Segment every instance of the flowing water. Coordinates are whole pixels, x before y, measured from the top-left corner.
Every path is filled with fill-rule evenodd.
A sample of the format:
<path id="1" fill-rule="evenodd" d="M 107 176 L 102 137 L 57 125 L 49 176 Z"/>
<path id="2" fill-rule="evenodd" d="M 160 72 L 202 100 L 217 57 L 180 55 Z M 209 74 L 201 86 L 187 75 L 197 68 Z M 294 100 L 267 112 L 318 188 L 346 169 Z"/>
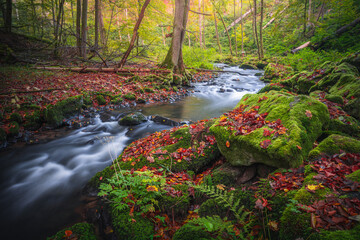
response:
<path id="1" fill-rule="evenodd" d="M 1 239 L 44 239 L 59 230 L 81 219 L 80 214 L 82 203 L 80 199 L 81 191 L 88 180 L 97 172 L 111 164 L 112 159 L 119 155 L 124 148 L 134 140 L 154 132 L 169 128 L 171 127 L 148 121 L 131 129 L 118 125 L 117 120 L 121 114 L 121 111 L 113 111 L 110 118 L 103 122 L 99 116 L 91 119 L 92 124 L 77 130 L 71 131 L 64 136 L 43 144 L 31 145 L 4 152 L 0 156 L 0 199 Z M 223 73 L 211 82 L 196 83 L 190 96 L 173 103 L 146 105 L 138 108 L 145 116 L 158 115 L 180 121 L 193 121 L 220 116 L 224 112 L 231 110 L 246 93 L 255 93 L 265 85 L 255 74 L 261 72 L 256 70 L 245 70 L 224 65 L 220 65 L 224 70 L 237 71 L 248 76 L 242 76 L 232 73 Z M 129 109 L 123 109 L 122 111 L 129 111 Z"/>

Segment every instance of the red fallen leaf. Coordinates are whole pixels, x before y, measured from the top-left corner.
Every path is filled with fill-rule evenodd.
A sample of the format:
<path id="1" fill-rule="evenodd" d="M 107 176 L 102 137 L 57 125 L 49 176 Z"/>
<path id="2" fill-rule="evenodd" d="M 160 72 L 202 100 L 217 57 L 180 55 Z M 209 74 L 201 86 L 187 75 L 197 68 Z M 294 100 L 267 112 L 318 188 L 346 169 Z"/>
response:
<path id="1" fill-rule="evenodd" d="M 336 214 L 338 212 L 335 210 L 330 210 L 332 211 L 328 211 L 327 214 L 327 215 L 331 217 L 332 216 Z"/>
<path id="2" fill-rule="evenodd" d="M 335 223 L 333 224 L 337 224 L 348 221 L 346 218 L 342 217 L 332 217 L 331 220 Z"/>
<path id="3" fill-rule="evenodd" d="M 264 129 L 263 136 L 271 136 L 271 131 L 267 130 L 269 129 Z"/>
<path id="4" fill-rule="evenodd" d="M 152 156 L 148 156 L 147 159 L 150 163 L 153 163 L 155 161 L 153 157 Z"/>
<path id="5" fill-rule="evenodd" d="M 69 237 L 74 233 L 70 230 L 66 230 L 65 232 L 65 236 L 68 238 Z"/>
<path id="6" fill-rule="evenodd" d="M 271 144 L 271 140 L 264 140 L 264 141 L 260 143 L 260 147 L 264 149 L 269 148 L 267 147 Z"/>
<path id="7" fill-rule="evenodd" d="M 230 148 L 228 147 L 230 147 L 230 142 L 228 141 L 226 141 L 226 147 Z"/>
<path id="8" fill-rule="evenodd" d="M 297 144 L 297 148 L 300 150 L 302 150 L 302 147 L 298 145 Z"/>
<path id="9" fill-rule="evenodd" d="M 102 176 L 98 179 L 101 181 L 102 181 L 103 177 Z"/>
<path id="10" fill-rule="evenodd" d="M 263 203 L 261 200 L 262 199 L 257 199 L 255 203 L 255 208 L 261 210 L 264 208 Z"/>
<path id="11" fill-rule="evenodd" d="M 306 113 L 306 115 L 310 120 L 312 118 L 312 114 L 310 110 L 306 110 L 305 115 Z"/>

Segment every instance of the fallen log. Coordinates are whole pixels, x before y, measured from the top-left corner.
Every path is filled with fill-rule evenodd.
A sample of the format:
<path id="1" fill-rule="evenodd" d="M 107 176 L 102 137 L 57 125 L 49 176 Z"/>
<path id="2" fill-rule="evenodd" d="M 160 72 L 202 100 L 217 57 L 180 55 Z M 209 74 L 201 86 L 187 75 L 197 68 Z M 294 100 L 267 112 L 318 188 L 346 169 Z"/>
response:
<path id="1" fill-rule="evenodd" d="M 292 52 L 293 54 L 301 50 L 302 49 L 307 47 L 311 45 L 309 44 L 312 42 L 309 41 L 305 43 L 296 48 L 291 50 L 291 54 Z"/>
<path id="2" fill-rule="evenodd" d="M 228 31 L 241 21 L 241 20 L 246 18 L 252 11 L 252 9 L 249 10 L 243 14 L 243 15 L 238 18 L 227 27 L 226 30 Z M 226 32 L 225 30 L 224 33 Z"/>
<path id="3" fill-rule="evenodd" d="M 268 27 L 276 18 L 274 17 L 271 19 L 270 20 L 263 28 L 264 29 Z M 287 6 L 281 11 L 280 11 L 278 15 L 280 15 L 289 7 Z"/>
<path id="4" fill-rule="evenodd" d="M 109 68 L 89 68 L 83 67 L 85 68 L 73 67 L 67 67 L 69 68 L 63 67 L 47 67 L 43 66 L 45 67 L 34 67 L 34 69 L 44 70 L 59 71 L 63 70 L 68 71 L 83 73 L 94 72 L 106 72 L 125 73 L 135 73 L 139 72 L 144 73 L 170 73 L 171 71 L 172 70 L 162 69 L 129 69 Z"/>
<path id="5" fill-rule="evenodd" d="M 248 76 L 248 74 L 244 74 L 239 72 L 234 71 L 214 70 L 207 69 L 191 68 L 187 68 L 185 69 L 197 70 L 195 71 L 206 72 L 212 72 L 227 73 L 231 73 L 238 74 L 242 76 Z"/>

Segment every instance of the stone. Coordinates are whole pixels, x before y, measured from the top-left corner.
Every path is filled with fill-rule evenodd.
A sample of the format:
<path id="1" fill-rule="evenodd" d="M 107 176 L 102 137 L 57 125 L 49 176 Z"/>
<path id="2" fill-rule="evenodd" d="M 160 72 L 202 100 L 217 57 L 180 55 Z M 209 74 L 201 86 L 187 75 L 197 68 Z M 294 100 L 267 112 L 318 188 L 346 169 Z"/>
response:
<path id="1" fill-rule="evenodd" d="M 303 95 L 294 96 L 292 94 L 274 91 L 268 93 L 258 94 L 249 94 L 245 95 L 236 107 L 245 106 L 244 112 L 251 110 L 258 109 L 258 114 L 268 113 L 264 121 L 280 121 L 284 128 L 286 128 L 286 132 L 282 134 L 268 136 L 264 136 L 265 129 L 272 131 L 273 129 L 265 125 L 252 131 L 244 135 L 235 135 L 235 130 L 228 129 L 227 126 L 219 126 L 219 118 L 212 126 L 210 130 L 216 137 L 218 147 L 220 151 L 226 158 L 229 163 L 234 166 L 249 166 L 256 163 L 260 163 L 274 167 L 281 168 L 297 167 L 302 164 L 312 147 L 314 142 L 322 133 L 322 129 L 327 127 L 330 119 L 327 107 L 319 101 L 313 98 Z M 265 140 L 270 141 L 270 145 L 264 148 L 260 146 Z"/>
<path id="2" fill-rule="evenodd" d="M 153 116 L 152 115 L 151 120 L 156 123 L 165 125 L 170 126 L 178 126 L 181 125 L 177 122 L 168 118 L 163 117 L 159 116 Z"/>
<path id="3" fill-rule="evenodd" d="M 122 118 L 118 121 L 118 124 L 122 126 L 131 126 L 138 125 L 142 123 L 147 121 L 146 117 L 141 113 L 139 112 L 134 112 L 136 113 L 131 113 Z"/>

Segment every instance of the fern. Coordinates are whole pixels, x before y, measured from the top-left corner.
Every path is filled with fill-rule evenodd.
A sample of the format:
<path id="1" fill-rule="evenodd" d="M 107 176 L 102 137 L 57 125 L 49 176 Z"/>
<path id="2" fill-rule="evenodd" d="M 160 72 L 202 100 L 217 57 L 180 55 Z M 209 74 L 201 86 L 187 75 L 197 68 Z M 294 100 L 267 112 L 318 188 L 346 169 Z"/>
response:
<path id="1" fill-rule="evenodd" d="M 212 198 L 214 198 L 217 203 L 223 205 L 231 210 L 235 216 L 237 220 L 241 224 L 245 222 L 245 220 L 249 213 L 244 211 L 244 207 L 242 204 L 240 207 L 240 198 L 235 201 L 234 200 L 234 193 L 229 193 L 214 186 L 204 185 L 195 185 L 194 188 L 197 189 Z"/>
<path id="2" fill-rule="evenodd" d="M 198 218 L 191 220 L 191 223 L 197 224 L 201 226 L 204 226 L 208 232 L 217 232 L 221 233 L 225 231 L 232 232 L 233 230 L 233 224 L 225 219 L 225 221 L 220 218 L 220 216 L 216 215 L 214 216 L 210 216 L 199 218 Z"/>

